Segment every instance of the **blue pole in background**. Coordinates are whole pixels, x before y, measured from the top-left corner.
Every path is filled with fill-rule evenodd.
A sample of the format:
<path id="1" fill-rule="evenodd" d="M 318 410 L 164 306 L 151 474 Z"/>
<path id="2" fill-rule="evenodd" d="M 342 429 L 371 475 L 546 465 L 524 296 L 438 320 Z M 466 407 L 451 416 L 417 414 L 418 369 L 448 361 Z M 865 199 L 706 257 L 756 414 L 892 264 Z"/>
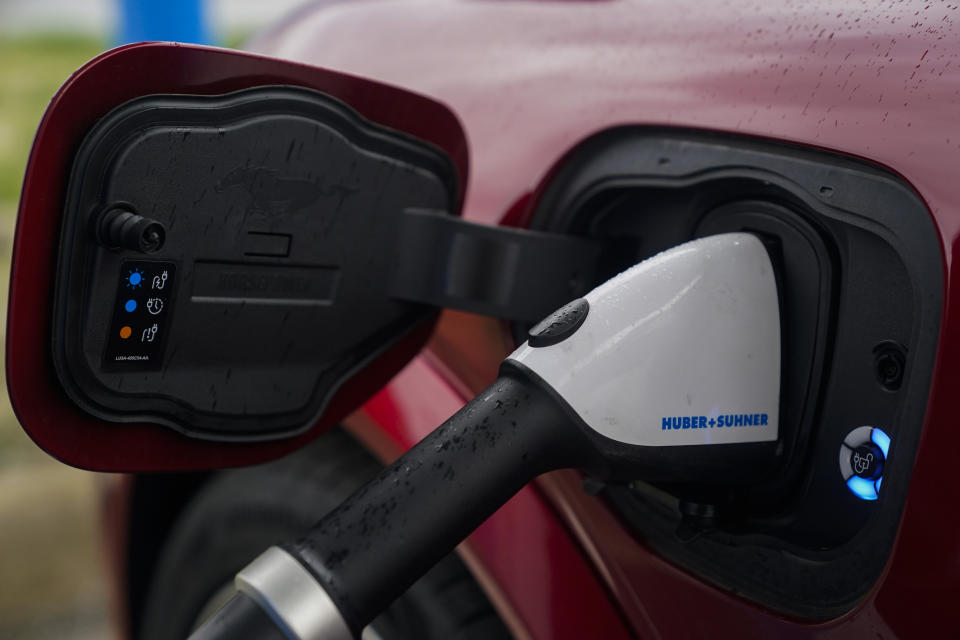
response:
<path id="1" fill-rule="evenodd" d="M 204 0 L 119 0 L 119 44 L 143 41 L 165 40 L 201 44 L 211 44 L 211 39 L 204 9 Z"/>

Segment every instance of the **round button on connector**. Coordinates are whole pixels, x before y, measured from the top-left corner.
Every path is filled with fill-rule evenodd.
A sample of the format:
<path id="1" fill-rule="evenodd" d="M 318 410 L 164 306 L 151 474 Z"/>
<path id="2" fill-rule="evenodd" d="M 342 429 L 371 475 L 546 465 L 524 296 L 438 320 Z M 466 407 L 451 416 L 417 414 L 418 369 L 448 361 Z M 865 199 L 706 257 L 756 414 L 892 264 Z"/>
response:
<path id="1" fill-rule="evenodd" d="M 531 347 L 544 347 L 553 345 L 561 342 L 577 331 L 587 317 L 589 310 L 589 304 L 587 300 L 581 298 L 571 302 L 552 313 L 528 331 L 528 342 Z"/>
<path id="2" fill-rule="evenodd" d="M 869 426 L 862 426 L 851 431 L 846 437 L 841 445 L 839 453 L 839 463 L 841 474 L 849 490 L 861 500 L 876 500 L 882 482 L 884 466 L 889 453 L 890 437 L 881 429 Z"/>

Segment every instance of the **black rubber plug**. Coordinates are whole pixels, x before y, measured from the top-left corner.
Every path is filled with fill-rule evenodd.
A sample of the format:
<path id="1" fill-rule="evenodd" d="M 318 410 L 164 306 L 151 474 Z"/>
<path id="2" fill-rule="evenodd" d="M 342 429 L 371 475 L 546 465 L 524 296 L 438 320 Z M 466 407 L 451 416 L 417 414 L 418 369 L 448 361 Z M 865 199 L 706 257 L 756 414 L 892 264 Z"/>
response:
<path id="1" fill-rule="evenodd" d="M 98 218 L 95 227 L 98 242 L 111 249 L 126 249 L 143 253 L 153 253 L 159 250 L 165 243 L 166 232 L 164 227 L 160 222 L 144 217 L 125 209 L 119 208 L 111 208 L 102 213 Z"/>

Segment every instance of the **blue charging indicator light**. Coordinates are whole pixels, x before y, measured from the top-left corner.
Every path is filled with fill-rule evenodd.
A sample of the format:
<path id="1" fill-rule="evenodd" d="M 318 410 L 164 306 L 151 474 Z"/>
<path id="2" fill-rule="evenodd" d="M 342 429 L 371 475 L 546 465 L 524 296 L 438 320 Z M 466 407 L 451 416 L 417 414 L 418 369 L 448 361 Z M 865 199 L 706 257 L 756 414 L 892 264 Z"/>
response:
<path id="1" fill-rule="evenodd" d="M 882 470 L 888 457 L 892 438 L 881 429 L 868 426 L 862 426 L 850 432 L 840 448 L 840 467 L 845 483 L 852 493 L 862 500 L 873 501 L 877 500 L 882 481 Z"/>
<path id="2" fill-rule="evenodd" d="M 127 312 L 133 312 L 137 307 L 137 302 L 133 299 L 128 299 L 125 304 L 124 307 Z"/>
<path id="3" fill-rule="evenodd" d="M 889 436 L 879 428 L 874 428 L 871 433 L 871 439 L 881 450 L 885 458 L 887 459 L 891 440 Z"/>
<path id="4" fill-rule="evenodd" d="M 875 483 L 874 481 L 856 476 L 851 476 L 847 482 L 848 488 L 858 497 L 864 500 L 877 500 L 878 496 L 877 491 L 877 485 L 879 485 L 879 480 Z"/>

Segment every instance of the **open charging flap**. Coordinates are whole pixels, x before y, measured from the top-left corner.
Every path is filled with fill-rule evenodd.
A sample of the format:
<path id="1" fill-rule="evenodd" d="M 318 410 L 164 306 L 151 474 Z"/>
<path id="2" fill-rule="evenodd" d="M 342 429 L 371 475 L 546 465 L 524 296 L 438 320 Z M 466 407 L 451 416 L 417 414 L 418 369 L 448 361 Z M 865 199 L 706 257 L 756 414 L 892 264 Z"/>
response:
<path id="1" fill-rule="evenodd" d="M 378 390 L 423 347 L 443 306 L 530 323 L 584 292 L 595 277 L 604 249 L 594 241 L 569 235 L 472 224 L 459 217 L 468 172 L 465 134 L 451 110 L 425 97 L 357 77 L 243 53 L 201 47 L 156 43 L 126 46 L 104 54 L 73 75 L 53 99 L 40 126 L 28 166 L 19 211 L 12 269 L 7 341 L 8 388 L 15 411 L 26 431 L 45 451 L 74 466 L 105 471 L 156 471 L 218 468 L 260 462 L 288 453 L 338 422 Z"/>
<path id="2" fill-rule="evenodd" d="M 34 142 L 20 205 L 12 272 L 7 344 L 7 376 L 12 403 L 24 428 L 41 447 L 68 464 L 97 470 L 136 471 L 209 468 L 251 463 L 283 455 L 329 427 L 371 395 L 419 351 L 428 337 L 438 308 L 396 292 L 417 286 L 396 282 L 401 238 L 422 219 L 457 215 L 467 174 L 465 137 L 453 113 L 435 101 L 364 79 L 232 51 L 166 44 L 128 46 L 104 54 L 73 75 L 51 102 Z"/>

